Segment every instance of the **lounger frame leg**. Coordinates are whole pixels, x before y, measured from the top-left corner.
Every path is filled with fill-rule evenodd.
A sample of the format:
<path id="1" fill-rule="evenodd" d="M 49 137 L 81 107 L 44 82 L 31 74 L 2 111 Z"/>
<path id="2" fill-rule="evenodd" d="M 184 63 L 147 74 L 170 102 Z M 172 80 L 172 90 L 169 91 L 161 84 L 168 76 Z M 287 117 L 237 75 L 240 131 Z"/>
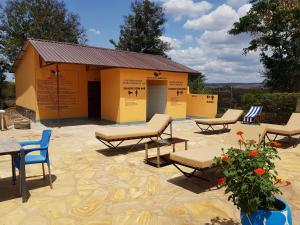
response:
<path id="1" fill-rule="evenodd" d="M 209 182 L 211 181 L 207 178 L 200 176 L 194 174 L 198 171 L 199 171 L 203 174 L 205 174 L 204 170 L 199 169 L 191 168 L 195 170 L 192 171 L 194 172 L 189 173 L 182 170 L 177 164 L 173 162 L 172 164 L 185 176 L 188 178 L 194 177 L 198 178 L 207 182 Z M 190 168 L 192 167 L 188 167 Z"/>
<path id="2" fill-rule="evenodd" d="M 211 130 L 213 132 L 215 132 L 214 127 L 213 129 L 212 125 L 208 125 L 208 127 L 206 128 L 202 128 L 197 122 L 196 125 L 200 128 L 201 132 L 205 133 L 206 132 L 210 131 Z"/>

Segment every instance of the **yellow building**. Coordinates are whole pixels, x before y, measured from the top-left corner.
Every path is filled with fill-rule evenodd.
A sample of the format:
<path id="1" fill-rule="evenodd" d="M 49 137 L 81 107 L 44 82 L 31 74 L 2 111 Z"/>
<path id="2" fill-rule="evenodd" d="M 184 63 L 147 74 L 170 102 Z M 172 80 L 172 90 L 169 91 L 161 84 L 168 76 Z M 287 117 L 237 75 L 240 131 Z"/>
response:
<path id="1" fill-rule="evenodd" d="M 132 122 L 144 122 L 155 113 L 167 113 L 175 119 L 185 119 L 187 115 L 187 108 L 188 96 L 187 89 L 188 73 L 199 73 L 194 70 L 161 56 L 129 52 L 72 44 L 33 39 L 29 39 L 24 46 L 15 63 L 13 69 L 15 73 L 16 87 L 16 104 L 19 111 L 26 111 L 31 113 L 31 118 L 37 121 L 50 119 L 81 118 L 92 117 L 119 123 Z"/>

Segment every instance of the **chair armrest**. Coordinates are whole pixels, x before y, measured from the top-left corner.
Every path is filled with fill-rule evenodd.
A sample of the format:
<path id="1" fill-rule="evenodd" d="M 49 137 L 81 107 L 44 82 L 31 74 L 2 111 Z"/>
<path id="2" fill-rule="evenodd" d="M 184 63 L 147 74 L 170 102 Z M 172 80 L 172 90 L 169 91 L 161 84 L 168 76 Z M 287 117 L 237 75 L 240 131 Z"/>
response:
<path id="1" fill-rule="evenodd" d="M 21 142 L 18 142 L 21 147 L 27 146 L 30 145 L 39 145 L 40 143 L 40 141 L 25 141 Z"/>
<path id="2" fill-rule="evenodd" d="M 31 152 L 38 151 L 46 151 L 49 149 L 47 148 L 37 148 L 23 149 L 22 147 L 21 151 L 23 151 L 25 155 Z"/>

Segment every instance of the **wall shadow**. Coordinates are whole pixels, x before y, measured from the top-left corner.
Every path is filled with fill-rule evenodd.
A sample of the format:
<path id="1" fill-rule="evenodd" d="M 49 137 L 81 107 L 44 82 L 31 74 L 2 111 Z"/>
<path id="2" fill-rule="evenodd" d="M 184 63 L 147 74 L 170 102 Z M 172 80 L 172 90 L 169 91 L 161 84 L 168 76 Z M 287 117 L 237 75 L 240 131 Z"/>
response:
<path id="1" fill-rule="evenodd" d="M 65 127 L 72 126 L 89 125 L 95 125 L 104 126 L 113 125 L 117 124 L 109 121 L 105 121 L 97 119 L 93 119 L 85 118 L 80 119 L 76 118 L 78 119 L 62 119 L 44 120 L 40 121 L 41 124 L 47 127 L 53 128 L 56 127 Z"/>

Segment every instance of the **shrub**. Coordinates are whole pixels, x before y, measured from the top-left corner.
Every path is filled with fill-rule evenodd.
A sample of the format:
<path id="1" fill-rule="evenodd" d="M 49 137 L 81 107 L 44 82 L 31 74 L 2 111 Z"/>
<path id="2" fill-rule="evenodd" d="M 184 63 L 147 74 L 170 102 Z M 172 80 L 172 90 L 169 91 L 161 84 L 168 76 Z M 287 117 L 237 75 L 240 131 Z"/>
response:
<path id="1" fill-rule="evenodd" d="M 220 171 L 221 177 L 218 182 L 220 186 L 226 188 L 225 193 L 229 195 L 228 200 L 232 200 L 235 205 L 244 213 L 249 215 L 259 209 L 268 210 L 274 210 L 275 208 L 274 204 L 275 200 L 274 194 L 280 194 L 281 192 L 276 185 L 279 182 L 275 168 L 274 160 L 279 158 L 276 147 L 280 147 L 278 143 L 274 143 L 270 145 L 257 144 L 254 140 L 244 140 L 242 130 L 237 133 L 241 138 L 239 141 L 240 144 L 240 148 L 230 148 L 226 153 L 223 148 L 223 155 L 214 159 Z M 285 184 L 290 185 L 290 182 Z"/>
<path id="2" fill-rule="evenodd" d="M 242 108 L 247 111 L 253 105 L 258 105 L 263 106 L 262 121 L 269 123 L 286 123 L 291 115 L 296 109 L 297 99 L 300 98 L 300 93 L 246 93 L 242 95 Z"/>

